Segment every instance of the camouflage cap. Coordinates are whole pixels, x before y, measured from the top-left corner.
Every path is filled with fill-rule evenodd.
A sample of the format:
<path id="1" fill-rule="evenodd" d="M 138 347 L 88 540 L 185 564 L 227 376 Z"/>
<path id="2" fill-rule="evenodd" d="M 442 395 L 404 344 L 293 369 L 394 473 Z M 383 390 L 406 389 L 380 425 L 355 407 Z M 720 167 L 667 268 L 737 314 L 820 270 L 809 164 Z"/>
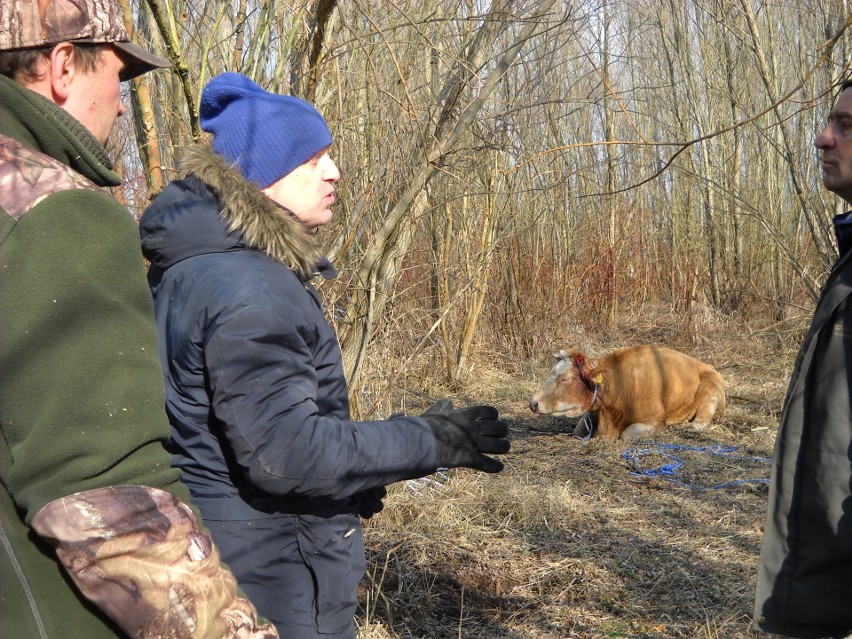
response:
<path id="1" fill-rule="evenodd" d="M 127 65 L 121 79 L 126 80 L 156 68 L 169 67 L 169 62 L 132 43 L 124 24 L 122 11 L 117 0 L 3 0 L 0 4 L 0 51 L 34 48 L 63 42 L 82 43 L 111 43 L 116 47 Z"/>

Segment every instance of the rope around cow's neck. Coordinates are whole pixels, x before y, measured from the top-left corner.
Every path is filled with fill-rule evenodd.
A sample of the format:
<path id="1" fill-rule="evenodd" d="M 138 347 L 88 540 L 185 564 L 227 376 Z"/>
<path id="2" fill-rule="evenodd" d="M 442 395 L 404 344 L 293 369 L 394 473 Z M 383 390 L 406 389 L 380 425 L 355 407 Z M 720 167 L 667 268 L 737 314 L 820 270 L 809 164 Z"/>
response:
<path id="1" fill-rule="evenodd" d="M 594 432 L 595 426 L 594 422 L 591 416 L 591 409 L 598 397 L 598 390 L 600 385 L 596 383 L 594 390 L 593 398 L 589 408 L 590 410 L 583 414 L 578 423 L 578 427 L 584 424 L 587 434 L 585 435 L 576 435 L 577 429 L 576 427 L 571 435 L 578 438 L 582 441 L 589 441 Z"/>

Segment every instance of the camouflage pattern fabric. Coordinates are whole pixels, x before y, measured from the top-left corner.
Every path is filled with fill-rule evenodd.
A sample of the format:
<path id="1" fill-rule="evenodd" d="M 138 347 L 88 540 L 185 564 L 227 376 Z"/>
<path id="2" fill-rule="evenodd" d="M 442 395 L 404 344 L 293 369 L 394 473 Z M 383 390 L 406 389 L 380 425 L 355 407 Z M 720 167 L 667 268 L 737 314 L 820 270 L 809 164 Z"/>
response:
<path id="1" fill-rule="evenodd" d="M 98 605 L 131 637 L 141 639 L 278 639 L 277 631 L 269 624 L 259 625 L 252 603 L 237 596 L 237 585 L 231 573 L 221 567 L 218 553 L 209 535 L 200 528 L 191 510 L 171 494 L 155 488 L 139 486 L 115 486 L 72 495 L 49 503 L 33 519 L 33 529 L 55 546 L 59 559 L 84 595 Z"/>
<path id="2" fill-rule="evenodd" d="M 0 206 L 8 212 L 17 221 L 28 211 L 54 192 L 71 189 L 83 189 L 102 190 L 93 183 L 64 164 L 44 154 L 26 147 L 14 139 L 0 135 Z"/>
<path id="3" fill-rule="evenodd" d="M 125 81 L 157 68 L 166 68 L 170 66 L 168 61 L 131 42 L 123 18 L 123 11 L 118 0 L 1 0 L 0 5 L 0 51 L 24 49 L 58 44 L 62 42 L 81 43 L 111 43 L 124 59 L 125 67 L 120 76 L 121 81 Z"/>
<path id="4" fill-rule="evenodd" d="M 3 0 L 0 4 L 0 50 L 7 50 L 34 47 L 61 42 L 77 40 L 96 42 L 114 42 L 129 41 L 120 7 L 115 0 Z"/>

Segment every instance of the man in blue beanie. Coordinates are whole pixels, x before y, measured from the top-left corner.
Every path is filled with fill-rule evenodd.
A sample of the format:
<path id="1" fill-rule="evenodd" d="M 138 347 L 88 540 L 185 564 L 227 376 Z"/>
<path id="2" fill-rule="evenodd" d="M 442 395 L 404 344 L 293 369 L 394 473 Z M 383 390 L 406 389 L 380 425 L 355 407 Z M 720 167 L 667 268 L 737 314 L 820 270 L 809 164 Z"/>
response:
<path id="1" fill-rule="evenodd" d="M 212 146 L 198 145 L 187 150 L 183 165 L 188 177 L 171 183 L 146 211 L 140 222 L 143 252 L 150 261 L 149 282 L 154 298 L 174 445 L 174 459 L 227 564 L 258 609 L 287 638 L 355 638 L 356 588 L 366 569 L 360 520 L 381 511 L 386 484 L 429 474 L 440 468 L 467 467 L 488 472 L 500 472 L 503 463 L 485 454 L 508 453 L 507 426 L 492 406 L 457 409 L 443 400 L 419 416 L 397 416 L 383 421 L 351 422 L 347 388 L 337 338 L 323 315 L 320 299 L 309 280 L 317 274 L 330 279 L 336 273 L 320 248 L 315 229 L 329 222 L 339 171 L 327 152 L 333 140 L 324 118 L 310 105 L 295 97 L 269 93 L 245 76 L 228 72 L 213 79 L 202 91 L 201 127 L 212 134 Z"/>

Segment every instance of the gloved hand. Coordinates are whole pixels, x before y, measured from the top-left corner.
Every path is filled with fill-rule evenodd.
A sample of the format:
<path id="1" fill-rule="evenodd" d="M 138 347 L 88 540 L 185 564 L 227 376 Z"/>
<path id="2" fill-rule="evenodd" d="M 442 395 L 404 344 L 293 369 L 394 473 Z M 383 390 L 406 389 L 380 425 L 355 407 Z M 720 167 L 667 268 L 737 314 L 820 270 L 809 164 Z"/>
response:
<path id="1" fill-rule="evenodd" d="M 436 466 L 446 468 L 467 467 L 491 473 L 498 472 L 504 468 L 501 462 L 482 453 L 502 454 L 509 452 L 508 425 L 500 419 L 497 409 L 491 406 L 481 405 L 454 410 L 451 400 L 444 399 L 437 402 L 421 415 L 430 427 L 436 439 Z"/>
<path id="2" fill-rule="evenodd" d="M 386 487 L 380 486 L 375 488 L 369 489 L 355 494 L 358 506 L 358 513 L 361 518 L 368 519 L 383 509 L 384 505 L 382 500 L 387 494 Z"/>

